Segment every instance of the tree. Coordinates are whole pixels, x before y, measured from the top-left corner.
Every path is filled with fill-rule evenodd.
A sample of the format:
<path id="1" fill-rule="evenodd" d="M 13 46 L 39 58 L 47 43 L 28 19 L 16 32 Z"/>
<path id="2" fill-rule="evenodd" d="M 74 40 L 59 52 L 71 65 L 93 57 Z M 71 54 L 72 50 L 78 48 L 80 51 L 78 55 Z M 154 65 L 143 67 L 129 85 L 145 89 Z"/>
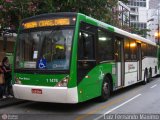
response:
<path id="1" fill-rule="evenodd" d="M 87 15 L 102 21 L 106 22 L 110 24 L 114 24 L 116 22 L 113 13 L 113 8 L 117 6 L 117 4 L 118 0 L 0 0 L 0 11 L 1 9 L 0 16 L 0 25 L 3 27 L 1 28 L 12 27 L 18 28 L 19 24 L 21 20 L 27 17 L 33 16 L 39 14 L 47 13 L 60 12 L 79 12 Z M 127 0 L 122 0 L 125 1 Z"/>
<path id="2" fill-rule="evenodd" d="M 146 33 L 152 31 L 148 29 L 143 29 L 133 28 L 132 26 L 131 31 L 132 33 L 137 34 L 143 37 L 145 37 L 149 34 Z"/>
<path id="3" fill-rule="evenodd" d="M 102 21 L 110 23 L 114 20 L 112 16 L 113 16 L 112 12 L 112 8 L 116 6 L 118 1 L 119 0 L 67 0 L 69 1 L 63 0 L 49 0 L 45 1 L 41 1 L 39 8 L 41 8 L 39 12 L 39 13 L 54 12 L 79 12 L 87 15 Z"/>
<path id="4" fill-rule="evenodd" d="M 0 24 L 2 28 L 11 27 L 17 28 L 18 27 L 20 22 L 23 18 L 31 16 L 36 14 L 37 12 L 37 10 L 38 0 L 34 0 L 34 3 L 33 0 L 22 0 L 24 1 L 20 0 L 0 0 L 0 11 L 1 9 L 0 16 Z"/>
<path id="5" fill-rule="evenodd" d="M 128 0 L 119 0 L 122 1 L 124 3 L 128 3 Z"/>

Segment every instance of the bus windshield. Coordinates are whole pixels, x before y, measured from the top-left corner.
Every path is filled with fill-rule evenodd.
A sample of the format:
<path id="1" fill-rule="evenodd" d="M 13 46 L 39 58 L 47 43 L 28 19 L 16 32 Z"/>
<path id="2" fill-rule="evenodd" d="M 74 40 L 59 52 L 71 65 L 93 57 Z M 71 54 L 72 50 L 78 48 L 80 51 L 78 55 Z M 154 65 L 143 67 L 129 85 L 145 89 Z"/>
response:
<path id="1" fill-rule="evenodd" d="M 57 27 L 57 29 L 38 31 L 21 32 L 19 35 L 18 40 L 16 51 L 16 55 L 15 66 L 16 69 L 36 69 L 41 70 L 39 69 L 52 70 L 68 70 L 69 68 L 70 59 L 72 42 L 73 36 L 73 29 L 69 28 L 63 29 L 58 29 Z"/>

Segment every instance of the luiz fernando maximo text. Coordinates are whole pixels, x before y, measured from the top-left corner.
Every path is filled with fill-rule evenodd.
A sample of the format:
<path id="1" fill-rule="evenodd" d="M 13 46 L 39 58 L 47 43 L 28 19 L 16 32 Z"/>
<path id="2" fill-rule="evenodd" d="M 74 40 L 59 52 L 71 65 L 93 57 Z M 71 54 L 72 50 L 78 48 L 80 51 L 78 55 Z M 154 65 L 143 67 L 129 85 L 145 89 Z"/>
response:
<path id="1" fill-rule="evenodd" d="M 104 114 L 104 119 L 109 120 L 159 120 L 160 118 L 160 114 Z"/>

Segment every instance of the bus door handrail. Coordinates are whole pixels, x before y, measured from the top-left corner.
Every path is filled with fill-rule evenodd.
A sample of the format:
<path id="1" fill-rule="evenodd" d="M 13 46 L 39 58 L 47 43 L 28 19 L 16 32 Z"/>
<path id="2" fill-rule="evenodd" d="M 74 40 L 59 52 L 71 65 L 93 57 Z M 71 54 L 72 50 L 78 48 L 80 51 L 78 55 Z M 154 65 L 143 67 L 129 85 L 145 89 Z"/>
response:
<path id="1" fill-rule="evenodd" d="M 78 62 L 86 61 L 87 62 L 96 62 L 96 60 L 78 60 Z"/>

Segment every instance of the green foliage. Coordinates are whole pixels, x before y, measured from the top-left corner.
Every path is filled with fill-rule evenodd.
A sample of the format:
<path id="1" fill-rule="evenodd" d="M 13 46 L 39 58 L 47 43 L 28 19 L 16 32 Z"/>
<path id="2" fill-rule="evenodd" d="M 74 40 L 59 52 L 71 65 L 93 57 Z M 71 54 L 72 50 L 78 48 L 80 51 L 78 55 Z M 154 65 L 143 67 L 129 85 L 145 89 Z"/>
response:
<path id="1" fill-rule="evenodd" d="M 39 0 L 34 0 L 34 2 L 31 1 L 33 0 L 0 0 L 0 23 L 2 26 L 3 27 L 18 26 L 20 21 L 24 18 L 32 15 L 37 12 L 36 9 L 36 5 L 35 3 Z"/>
<path id="2" fill-rule="evenodd" d="M 135 34 L 137 34 L 143 37 L 145 37 L 149 34 L 146 33 L 152 30 L 147 29 L 144 29 L 132 28 L 131 32 Z"/>
<path id="3" fill-rule="evenodd" d="M 118 0 L 0 0 L 0 23 L 2 26 L 3 27 L 16 26 L 16 29 L 18 26 L 20 21 L 24 18 L 36 15 L 45 13 L 62 12 L 79 12 L 87 15 L 102 21 L 112 24 L 116 23 L 115 18 L 115 16 L 113 12 L 114 7 L 116 7 Z M 127 0 L 122 0 L 125 1 Z"/>
<path id="4" fill-rule="evenodd" d="M 128 0 L 119 0 L 122 1 L 124 3 L 128 3 Z"/>

